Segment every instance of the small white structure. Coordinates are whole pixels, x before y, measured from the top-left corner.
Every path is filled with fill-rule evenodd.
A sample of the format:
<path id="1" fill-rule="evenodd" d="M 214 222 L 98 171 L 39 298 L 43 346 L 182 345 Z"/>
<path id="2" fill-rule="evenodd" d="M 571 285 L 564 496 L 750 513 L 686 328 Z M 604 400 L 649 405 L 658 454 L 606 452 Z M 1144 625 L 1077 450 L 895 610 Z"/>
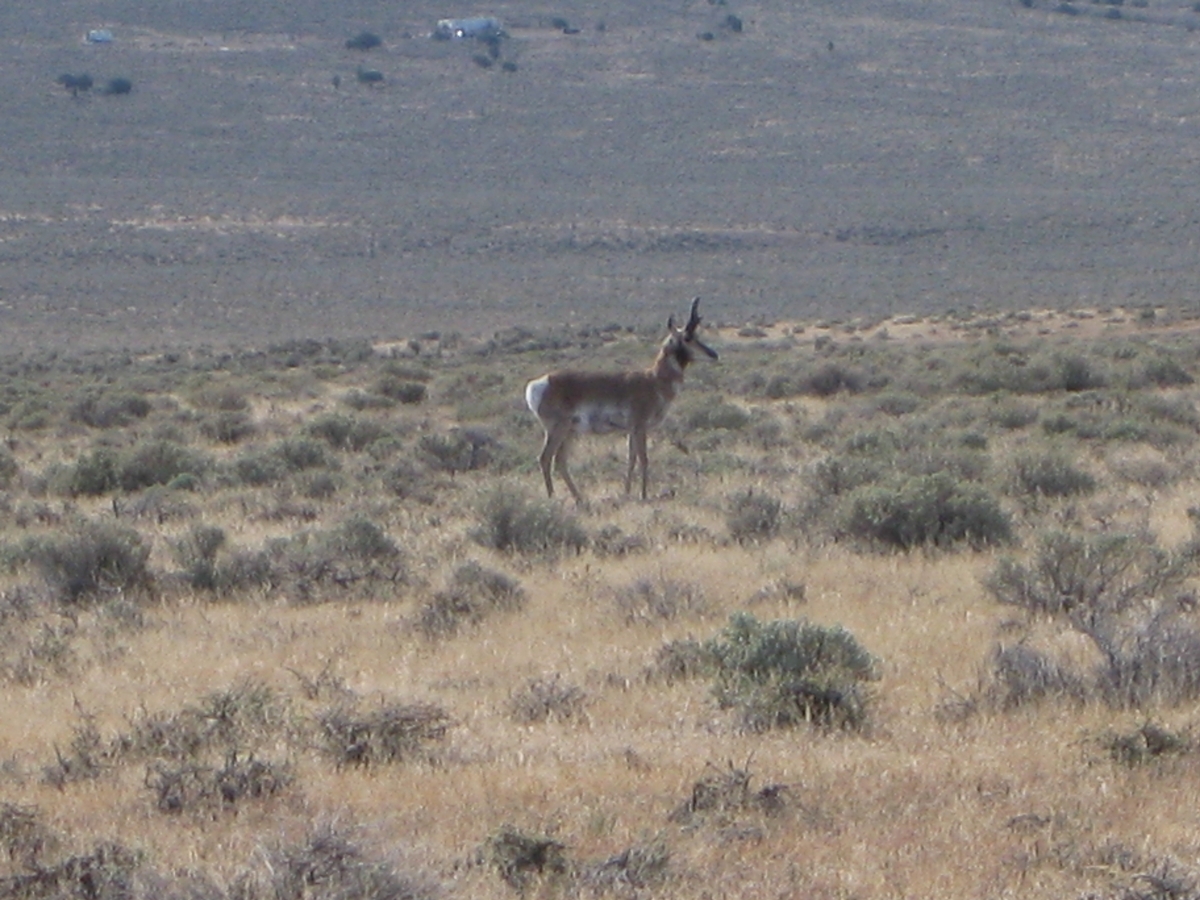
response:
<path id="1" fill-rule="evenodd" d="M 438 21 L 433 34 L 433 38 L 442 40 L 457 39 L 469 39 L 486 40 L 502 37 L 504 33 L 503 25 L 500 19 L 493 17 L 475 17 L 471 18 L 443 19 Z"/>
<path id="2" fill-rule="evenodd" d="M 105 44 L 113 42 L 114 38 L 113 33 L 107 29 L 93 29 L 86 32 L 85 39 L 86 43 L 101 44 Z"/>

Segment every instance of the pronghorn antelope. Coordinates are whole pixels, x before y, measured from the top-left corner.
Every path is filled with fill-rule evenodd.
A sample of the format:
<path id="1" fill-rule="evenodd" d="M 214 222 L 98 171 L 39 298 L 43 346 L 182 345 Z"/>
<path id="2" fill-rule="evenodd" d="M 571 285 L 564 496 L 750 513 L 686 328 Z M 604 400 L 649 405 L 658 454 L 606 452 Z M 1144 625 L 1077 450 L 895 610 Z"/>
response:
<path id="1" fill-rule="evenodd" d="M 553 496 L 552 465 L 566 484 L 578 505 L 585 503 L 568 470 L 568 456 L 572 441 L 580 433 L 628 432 L 629 459 L 624 492 L 629 493 L 636 464 L 641 464 L 641 499 L 647 498 L 647 433 L 660 423 L 682 384 L 685 370 L 698 350 L 715 360 L 719 355 L 699 340 L 695 333 L 700 321 L 697 296 L 692 302 L 689 319 L 683 328 L 676 327 L 672 316 L 667 323 L 668 332 L 652 365 L 647 370 L 612 373 L 593 373 L 568 370 L 553 372 L 529 382 L 525 390 L 526 402 L 545 429 L 545 440 L 539 459 L 548 495 Z"/>

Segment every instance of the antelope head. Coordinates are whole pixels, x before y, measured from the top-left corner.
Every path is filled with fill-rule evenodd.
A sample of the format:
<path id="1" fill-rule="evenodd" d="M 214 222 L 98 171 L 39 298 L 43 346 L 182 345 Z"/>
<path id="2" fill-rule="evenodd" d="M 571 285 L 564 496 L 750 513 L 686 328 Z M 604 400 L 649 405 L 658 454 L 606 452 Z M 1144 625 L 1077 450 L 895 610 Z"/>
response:
<path id="1" fill-rule="evenodd" d="M 702 342 L 696 335 L 696 331 L 701 322 L 701 318 L 698 312 L 699 297 L 695 297 L 692 302 L 687 323 L 681 328 L 675 326 L 673 316 L 668 317 L 667 328 L 669 333 L 663 347 L 665 354 L 673 356 L 682 369 L 695 358 L 694 350 L 698 349 L 714 360 L 718 359 L 717 352 Z"/>

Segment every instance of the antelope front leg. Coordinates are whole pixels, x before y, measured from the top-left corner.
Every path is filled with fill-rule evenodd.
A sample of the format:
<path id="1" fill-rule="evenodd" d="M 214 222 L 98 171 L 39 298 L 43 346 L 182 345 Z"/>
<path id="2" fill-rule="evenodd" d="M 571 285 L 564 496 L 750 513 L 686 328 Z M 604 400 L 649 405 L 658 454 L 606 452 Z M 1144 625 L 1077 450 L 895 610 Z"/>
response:
<path id="1" fill-rule="evenodd" d="M 630 481 L 634 470 L 635 459 L 640 465 L 641 471 L 641 499 L 646 501 L 648 494 L 648 468 L 647 435 L 645 431 L 636 430 L 630 434 L 630 457 L 628 473 L 626 483 L 626 493 L 629 492 Z"/>

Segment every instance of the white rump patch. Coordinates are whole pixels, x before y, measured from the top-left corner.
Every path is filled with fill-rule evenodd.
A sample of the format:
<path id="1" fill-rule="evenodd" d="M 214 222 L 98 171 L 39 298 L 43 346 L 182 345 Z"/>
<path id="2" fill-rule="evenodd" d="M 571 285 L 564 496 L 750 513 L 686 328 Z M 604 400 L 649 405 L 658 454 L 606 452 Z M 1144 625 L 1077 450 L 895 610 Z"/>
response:
<path id="1" fill-rule="evenodd" d="M 526 387 L 525 394 L 526 402 L 531 411 L 536 415 L 540 415 L 539 411 L 543 396 L 549 385 L 549 375 L 535 379 L 529 382 Z"/>

